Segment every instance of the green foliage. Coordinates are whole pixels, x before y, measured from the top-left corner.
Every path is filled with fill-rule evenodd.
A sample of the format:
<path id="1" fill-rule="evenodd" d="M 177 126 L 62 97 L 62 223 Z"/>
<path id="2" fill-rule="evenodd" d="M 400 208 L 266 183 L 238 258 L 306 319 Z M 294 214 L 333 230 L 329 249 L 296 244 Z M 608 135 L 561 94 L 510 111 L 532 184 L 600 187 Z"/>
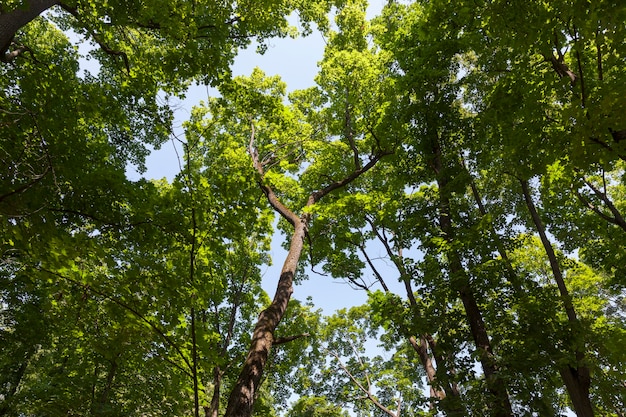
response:
<path id="1" fill-rule="evenodd" d="M 100 2 L 79 0 L 54 9 L 20 28 L 10 49 L 28 47 L 0 68 L 0 415 L 198 415 L 202 408 L 223 403 L 249 348 L 251 328 L 259 311 L 271 301 L 260 285 L 275 222 L 258 184 L 270 187 L 284 204 L 312 217 L 306 239 L 309 266 L 368 292 L 368 302 L 324 316 L 313 304 L 292 300 L 274 339 L 300 337 L 274 346 L 255 406 L 257 415 L 315 416 L 444 415 L 484 416 L 494 414 L 483 346 L 479 345 L 467 305 L 471 294 L 489 342 L 489 354 L 515 415 L 563 415 L 573 402 L 561 376 L 563 369 L 590 370 L 589 398 L 596 415 L 617 416 L 624 411 L 626 245 L 626 128 L 623 124 L 625 87 L 625 9 L 616 2 L 556 2 L 448 1 L 389 2 L 375 20 L 367 21 L 365 1 L 317 2 L 282 0 L 258 2 Z M 250 76 L 230 78 L 230 66 L 238 51 L 256 40 L 262 50 L 273 37 L 295 35 L 288 18 L 295 11 L 305 34 L 317 24 L 328 42 L 313 88 L 289 93 L 280 78 L 255 69 Z M 173 113 L 167 102 L 170 95 L 183 95 L 192 82 L 217 86 L 221 95 L 195 107 L 184 127 L 182 172 L 171 181 L 128 180 L 125 170 L 131 165 L 141 170 L 147 153 L 169 139 Z M 338 183 L 382 156 L 390 153 L 349 184 Z M 1 6 L 4 17 L 27 3 L 11 0 Z M 320 202 L 309 204 L 320 191 L 337 186 Z M 77 47 L 80 42 L 93 46 L 83 57 Z M 333 5 L 334 26 L 327 20 Z M 547 256 L 551 244 L 557 261 Z"/>
<path id="2" fill-rule="evenodd" d="M 328 403 L 324 397 L 302 397 L 292 407 L 287 414 L 288 417 L 347 417 L 349 414 L 345 411 L 343 411 L 339 408 Z"/>

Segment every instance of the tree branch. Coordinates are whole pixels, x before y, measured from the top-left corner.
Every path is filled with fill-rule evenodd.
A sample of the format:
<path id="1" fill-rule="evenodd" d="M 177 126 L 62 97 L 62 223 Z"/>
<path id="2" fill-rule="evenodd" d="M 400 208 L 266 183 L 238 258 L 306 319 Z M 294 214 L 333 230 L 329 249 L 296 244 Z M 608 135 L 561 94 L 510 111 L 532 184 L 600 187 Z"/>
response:
<path id="1" fill-rule="evenodd" d="M 250 120 L 251 128 L 251 133 L 248 148 L 248 152 L 252 159 L 253 165 L 260 177 L 259 181 L 259 185 L 266 196 L 271 206 L 293 226 L 301 220 L 298 216 L 281 202 L 271 187 L 263 182 L 265 174 L 264 168 L 262 163 L 259 159 L 258 151 L 255 146 L 255 128 L 254 123 Z"/>
<path id="2" fill-rule="evenodd" d="M 579 198 L 584 203 L 591 209 L 601 217 L 607 221 L 619 226 L 626 231 L 626 221 L 619 211 L 607 195 L 607 194 L 601 191 L 596 187 L 587 179 L 582 176 L 582 180 L 607 207 L 610 211 L 613 216 L 613 218 L 603 213 L 596 207 L 590 202 L 583 198 L 581 194 L 577 191 Z"/>
<path id="3" fill-rule="evenodd" d="M 26 46 L 25 45 L 21 45 L 14 49 L 15 50 L 9 52 L 8 50 L 3 54 L 0 55 L 0 61 L 4 62 L 5 63 L 9 63 L 16 59 L 19 56 L 28 51 L 32 54 L 32 50 Z"/>
<path id="4" fill-rule="evenodd" d="M 361 382 L 350 372 L 342 361 L 337 353 L 333 351 L 328 352 L 335 357 L 337 361 L 339 366 L 346 374 L 358 388 L 361 391 L 365 394 L 364 398 L 370 400 L 375 406 L 386 414 L 391 417 L 399 417 L 392 411 L 383 405 L 375 398 L 371 392 L 370 387 L 365 388 Z"/>
<path id="5" fill-rule="evenodd" d="M 335 182 L 318 191 L 314 192 L 312 195 L 314 202 L 316 202 L 326 195 L 335 190 L 343 187 L 347 185 L 369 170 L 376 165 L 377 162 L 384 156 L 392 154 L 392 152 L 384 151 L 373 156 L 371 160 L 364 166 L 354 171 L 349 175 L 341 180 Z"/>
<path id="6" fill-rule="evenodd" d="M 128 56 L 125 52 L 112 49 L 102 40 L 102 37 L 93 30 L 85 26 L 84 28 L 105 53 L 109 55 L 121 57 L 124 63 L 126 71 L 130 76 L 130 68 Z M 77 8 L 70 7 L 62 3 L 59 3 L 60 7 L 67 12 L 73 16 L 77 19 L 79 19 L 80 15 Z"/>
<path id="7" fill-rule="evenodd" d="M 310 334 L 308 333 L 305 333 L 301 334 L 284 337 L 277 337 L 273 340 L 272 345 L 274 346 L 287 343 L 300 338 L 310 336 Z"/>

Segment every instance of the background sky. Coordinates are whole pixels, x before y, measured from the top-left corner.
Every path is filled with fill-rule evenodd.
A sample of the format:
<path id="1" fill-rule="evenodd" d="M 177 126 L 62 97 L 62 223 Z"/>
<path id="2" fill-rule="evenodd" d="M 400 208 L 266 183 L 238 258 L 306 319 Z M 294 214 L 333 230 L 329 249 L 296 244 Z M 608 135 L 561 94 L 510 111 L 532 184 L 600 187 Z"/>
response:
<path id="1" fill-rule="evenodd" d="M 240 53 L 235 60 L 232 70 L 234 76 L 250 75 L 256 66 L 269 75 L 279 75 L 286 84 L 288 92 L 313 86 L 318 69 L 317 64 L 322 59 L 326 42 L 321 33 L 314 31 L 311 35 L 294 39 L 288 38 L 270 40 L 268 50 L 262 55 L 258 54 L 254 45 Z M 365 291 L 353 289 L 343 280 L 316 274 L 307 269 L 308 279 L 295 286 L 293 298 L 303 301 L 310 296 L 316 307 L 323 309 L 327 315 L 338 309 L 363 304 L 367 298 Z M 161 150 L 155 151 L 146 159 L 147 170 L 142 176 L 146 178 L 157 179 L 165 177 L 171 180 L 180 170 L 178 156 L 182 156 L 182 149 L 175 149 L 176 141 L 170 141 L 162 146 Z M 190 89 L 185 99 L 171 102 L 176 109 L 174 124 L 177 134 L 182 133 L 181 124 L 190 117 L 192 107 L 201 101 L 218 95 L 217 90 L 204 86 L 195 86 Z M 286 252 L 281 245 L 288 238 L 276 232 L 272 241 L 271 251 L 272 265 L 263 267 L 263 288 L 273 297 Z M 386 2 L 382 0 L 373 0 L 368 9 L 368 18 L 372 18 L 379 13 Z M 374 248 L 370 256 L 374 258 L 383 258 L 383 248 Z M 136 178 L 139 174 L 128 172 L 131 178 Z M 392 268 L 387 268 L 387 272 L 398 275 Z"/>

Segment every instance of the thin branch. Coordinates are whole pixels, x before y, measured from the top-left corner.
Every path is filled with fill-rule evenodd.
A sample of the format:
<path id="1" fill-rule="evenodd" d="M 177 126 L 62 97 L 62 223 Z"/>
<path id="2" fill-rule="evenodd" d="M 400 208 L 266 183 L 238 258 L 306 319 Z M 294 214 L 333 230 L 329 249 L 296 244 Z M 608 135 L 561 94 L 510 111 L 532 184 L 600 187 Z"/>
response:
<path id="1" fill-rule="evenodd" d="M 313 193 L 313 202 L 316 202 L 326 195 L 335 190 L 343 187 L 347 185 L 369 170 L 376 165 L 377 162 L 384 156 L 392 154 L 392 152 L 383 151 L 373 156 L 367 164 L 361 168 L 354 171 L 349 175 L 342 179 L 331 184 L 320 190 Z"/>
<path id="2" fill-rule="evenodd" d="M 389 289 L 381 274 L 380 274 L 378 270 L 373 263 L 366 251 L 364 245 L 358 245 L 359 248 L 366 261 L 372 270 L 376 278 L 383 288 L 385 292 L 389 293 Z"/>
<path id="3" fill-rule="evenodd" d="M 612 213 L 613 217 L 608 216 L 604 214 L 598 209 L 594 205 L 587 201 L 587 206 L 590 208 L 604 219 L 610 222 L 619 226 L 626 231 L 626 221 L 617 208 L 610 199 L 605 192 L 603 192 L 596 187 L 586 178 L 582 176 L 582 180 L 607 207 L 610 211 Z M 579 198 L 583 197 L 577 191 Z M 580 200 L 584 202 L 586 201 Z"/>
<path id="4" fill-rule="evenodd" d="M 98 290 L 91 286 L 61 274 L 41 267 L 35 267 L 41 271 L 45 272 L 62 279 L 83 287 L 87 290 L 100 296 L 127 310 L 137 317 L 138 319 L 146 324 L 170 346 L 172 346 L 190 370 L 193 368 L 179 346 L 166 335 L 163 330 L 149 320 L 134 308 L 122 301 L 102 291 Z M 191 372 L 183 369 L 182 367 L 178 366 L 183 372 L 190 377 L 192 377 Z"/>
<path id="5" fill-rule="evenodd" d="M 353 157 L 355 169 L 357 170 L 361 168 L 361 163 L 357 146 L 356 145 L 354 135 L 354 131 L 352 125 L 352 119 L 351 108 L 348 102 L 349 95 L 350 93 L 349 89 L 346 89 L 346 102 L 344 114 L 344 135 L 353 153 Z"/>
<path id="6" fill-rule="evenodd" d="M 561 51 L 560 45 L 558 39 L 558 35 L 555 30 L 554 35 L 554 46 L 556 50 L 557 56 L 555 57 L 553 53 L 548 54 L 544 54 L 544 59 L 548 62 L 550 62 L 553 68 L 559 77 L 562 78 L 566 76 L 570 78 L 571 85 L 574 85 L 577 79 L 577 75 L 569 69 L 569 67 L 564 62 L 564 55 Z"/>
<path id="7" fill-rule="evenodd" d="M 524 199 L 535 228 L 538 233 L 543 246 L 549 261 L 550 266 L 565 308 L 568 319 L 571 323 L 578 323 L 577 314 L 567 287 L 557 258 L 551 243 L 546 233 L 544 225 L 540 217 L 532 198 L 531 192 L 527 180 L 519 179 Z"/>
<path id="8" fill-rule="evenodd" d="M 589 209 L 596 213 L 600 217 L 606 221 L 613 224 L 618 224 L 617 220 L 613 217 L 609 216 L 603 212 L 582 194 L 579 190 L 574 190 L 580 202 Z"/>
<path id="9" fill-rule="evenodd" d="M 342 361 L 337 353 L 333 351 L 328 352 L 335 357 L 337 361 L 339 366 L 353 382 L 365 395 L 362 399 L 367 399 L 371 401 L 375 406 L 386 414 L 391 417 L 399 417 L 392 411 L 380 403 L 372 394 L 368 386 L 367 390 L 358 379 L 350 372 Z"/>
<path id="10" fill-rule="evenodd" d="M 293 226 L 300 221 L 300 218 L 280 201 L 271 187 L 263 183 L 263 179 L 265 175 L 264 167 L 263 166 L 259 159 L 258 151 L 255 146 L 255 127 L 253 121 L 250 119 L 251 131 L 248 147 L 248 152 L 252 159 L 253 165 L 260 177 L 259 185 L 265 194 L 271 206 Z"/>
<path id="11" fill-rule="evenodd" d="M 623 154 L 616 150 L 611 146 L 607 143 L 595 137 L 589 137 L 589 140 L 599 145 L 603 148 L 613 153 L 619 157 L 622 160 L 626 161 L 626 155 Z M 613 137 L 613 133 L 611 132 L 611 133 Z"/>
<path id="12" fill-rule="evenodd" d="M 14 190 L 0 196 L 0 202 L 4 201 L 7 198 L 13 195 L 22 193 L 23 192 L 35 185 L 42 180 L 49 171 L 50 167 L 46 167 L 45 171 L 42 174 L 34 176 L 34 178 L 29 182 L 20 186 Z"/>
<path id="13" fill-rule="evenodd" d="M 28 52 L 32 55 L 33 54 L 32 50 L 28 47 L 24 45 L 20 45 L 15 49 L 9 52 L 3 53 L 5 54 L 0 54 L 0 61 L 4 62 L 5 63 L 9 63 L 16 59 L 18 57 L 24 54 L 24 52 Z"/>
<path id="14" fill-rule="evenodd" d="M 576 49 L 576 57 L 581 88 L 581 103 L 583 107 L 586 107 L 587 94 L 586 90 L 583 70 L 581 57 L 578 49 Z M 575 42 L 578 42 L 578 30 L 574 26 L 575 36 Z"/>
<path id="15" fill-rule="evenodd" d="M 115 50 L 108 46 L 102 39 L 102 37 L 93 30 L 84 26 L 84 28 L 87 32 L 92 38 L 100 47 L 103 51 L 109 55 L 121 57 L 124 63 L 126 71 L 130 76 L 130 68 L 129 61 L 128 57 L 126 53 L 122 51 Z M 80 15 L 77 8 L 71 7 L 60 2 L 60 7 L 67 12 L 73 16 L 77 19 L 80 19 Z"/>
<path id="16" fill-rule="evenodd" d="M 595 34 L 596 54 L 597 63 L 598 79 L 599 81 L 603 81 L 603 75 L 602 52 L 602 47 L 600 39 L 600 27 L 598 27 Z"/>
<path id="17" fill-rule="evenodd" d="M 273 346 L 287 343 L 300 338 L 310 336 L 310 334 L 308 333 L 305 333 L 301 334 L 284 337 L 278 337 L 273 340 L 272 343 Z"/>

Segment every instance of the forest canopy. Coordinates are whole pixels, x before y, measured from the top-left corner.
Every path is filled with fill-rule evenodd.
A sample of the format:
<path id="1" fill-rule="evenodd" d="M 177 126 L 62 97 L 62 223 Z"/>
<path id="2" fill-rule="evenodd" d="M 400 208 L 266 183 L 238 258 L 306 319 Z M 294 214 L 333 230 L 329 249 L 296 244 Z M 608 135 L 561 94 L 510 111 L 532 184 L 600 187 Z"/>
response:
<path id="1" fill-rule="evenodd" d="M 167 1 L 8 0 L 0 9 L 0 416 L 286 416 L 290 417 L 403 416 L 626 416 L 626 6 L 618 2 L 461 0 L 389 1 L 370 19 L 366 0 Z M 232 76 L 233 60 L 242 49 L 255 44 L 261 53 L 274 38 L 305 35 L 320 32 L 326 44 L 312 88 L 294 90 L 261 67 L 244 76 Z M 170 162 L 181 166 L 173 179 L 130 178 L 129 167 L 145 170 L 146 156 L 170 139 L 183 151 Z M 367 295 L 362 306 L 347 300 L 338 311 L 323 311 L 315 300 L 298 294 L 296 283 L 311 280 L 322 294 L 334 291 L 333 279 Z M 214 86 L 220 94 L 194 105 L 178 133 L 170 97 L 184 97 L 191 85 Z M 260 283 L 270 263 L 282 265 L 269 290 Z M 285 259 L 270 259 L 271 248 L 283 244 Z"/>

